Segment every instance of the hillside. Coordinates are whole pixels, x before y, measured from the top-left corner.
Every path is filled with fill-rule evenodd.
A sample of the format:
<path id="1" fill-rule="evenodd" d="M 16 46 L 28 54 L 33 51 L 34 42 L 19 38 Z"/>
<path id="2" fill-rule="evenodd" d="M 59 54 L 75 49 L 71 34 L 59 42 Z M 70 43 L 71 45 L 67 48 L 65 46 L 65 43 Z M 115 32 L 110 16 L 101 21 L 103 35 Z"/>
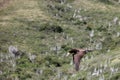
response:
<path id="1" fill-rule="evenodd" d="M 0 80 L 119 80 L 120 78 L 120 20 L 120 4 L 119 0 L 0 0 Z M 88 54 L 83 58 L 81 63 L 79 72 L 74 72 L 73 65 L 71 65 L 72 55 L 68 57 L 65 56 L 70 48 L 91 48 L 96 50 Z M 10 54 L 9 47 L 14 46 L 23 54 L 19 56 L 21 57 L 16 57 Z"/>

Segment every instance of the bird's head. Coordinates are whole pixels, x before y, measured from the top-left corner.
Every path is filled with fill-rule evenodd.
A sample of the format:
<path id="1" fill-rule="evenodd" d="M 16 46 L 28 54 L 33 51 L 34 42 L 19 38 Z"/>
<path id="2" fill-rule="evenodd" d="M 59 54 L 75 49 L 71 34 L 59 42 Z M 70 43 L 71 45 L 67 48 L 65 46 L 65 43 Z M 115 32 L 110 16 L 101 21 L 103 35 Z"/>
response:
<path id="1" fill-rule="evenodd" d="M 80 51 L 77 49 L 72 49 L 69 51 L 68 52 L 66 56 L 69 56 L 71 54 L 75 54 Z"/>
<path id="2" fill-rule="evenodd" d="M 81 53 L 85 53 L 86 54 L 88 52 L 92 52 L 94 50 L 92 49 L 84 48 L 86 49 L 72 49 L 69 51 L 68 52 L 66 56 L 69 56 L 71 54 L 75 54 L 81 52 Z"/>

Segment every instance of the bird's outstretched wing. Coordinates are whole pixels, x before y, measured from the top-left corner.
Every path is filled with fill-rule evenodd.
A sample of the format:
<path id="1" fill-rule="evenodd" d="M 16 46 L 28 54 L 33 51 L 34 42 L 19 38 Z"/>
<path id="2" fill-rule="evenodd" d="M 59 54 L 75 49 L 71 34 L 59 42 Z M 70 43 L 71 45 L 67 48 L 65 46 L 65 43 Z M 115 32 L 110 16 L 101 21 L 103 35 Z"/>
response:
<path id="1" fill-rule="evenodd" d="M 76 53 L 80 51 L 77 49 L 72 49 L 68 52 L 71 53 Z"/>
<path id="2" fill-rule="evenodd" d="M 73 61 L 75 68 L 76 71 L 80 70 L 79 69 L 80 61 L 80 57 L 76 54 L 74 55 L 73 56 Z"/>

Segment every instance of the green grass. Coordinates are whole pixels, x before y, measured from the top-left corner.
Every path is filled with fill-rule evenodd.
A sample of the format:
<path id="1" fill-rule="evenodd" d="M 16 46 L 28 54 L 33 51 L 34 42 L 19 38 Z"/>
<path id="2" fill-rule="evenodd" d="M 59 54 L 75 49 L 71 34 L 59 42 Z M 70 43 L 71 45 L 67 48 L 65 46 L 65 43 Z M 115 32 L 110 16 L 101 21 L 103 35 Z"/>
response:
<path id="1" fill-rule="evenodd" d="M 24 80 L 49 80 L 53 79 L 58 80 L 75 80 L 79 79 L 84 80 L 99 80 L 100 78 L 104 78 L 104 80 L 120 80 L 120 54 L 119 55 L 120 49 L 120 34 L 119 36 L 120 30 L 120 17 L 119 10 L 120 6 L 115 2 L 107 3 L 101 2 L 101 0 L 68 0 L 65 2 L 61 3 L 56 0 L 29 0 L 14 0 L 9 3 L 0 9 L 0 80 L 11 80 L 15 79 Z M 65 57 L 68 50 L 72 48 L 96 48 L 99 43 L 102 44 L 102 49 L 92 52 L 84 57 L 81 63 L 79 72 L 75 72 L 73 67 L 74 66 L 70 64 L 72 57 Z M 10 45 L 17 46 L 18 49 L 25 53 L 20 58 L 16 58 L 12 57 L 8 51 L 8 48 Z M 29 57 L 29 53 L 38 56 L 31 62 Z M 93 29 L 94 31 L 94 35 L 90 40 L 90 34 Z M 114 24 L 113 20 L 118 16 L 118 22 Z M 92 75 L 95 71 L 102 71 L 97 75 Z M 81 20 L 80 16 L 87 19 Z M 74 13 L 76 15 L 73 17 Z M 57 51 L 56 49 L 57 46 Z"/>

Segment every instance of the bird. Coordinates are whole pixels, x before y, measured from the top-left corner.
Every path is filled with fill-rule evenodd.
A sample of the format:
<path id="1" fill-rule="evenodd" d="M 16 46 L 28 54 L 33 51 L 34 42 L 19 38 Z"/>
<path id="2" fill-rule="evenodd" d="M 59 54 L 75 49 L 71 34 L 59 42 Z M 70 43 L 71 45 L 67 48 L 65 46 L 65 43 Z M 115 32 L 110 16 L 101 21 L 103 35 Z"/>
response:
<path id="1" fill-rule="evenodd" d="M 76 48 L 69 50 L 66 56 L 69 56 L 71 53 L 73 57 L 73 63 L 76 71 L 79 71 L 79 68 L 80 62 L 84 55 L 88 53 L 89 52 L 94 51 L 91 49 L 83 49 Z"/>

